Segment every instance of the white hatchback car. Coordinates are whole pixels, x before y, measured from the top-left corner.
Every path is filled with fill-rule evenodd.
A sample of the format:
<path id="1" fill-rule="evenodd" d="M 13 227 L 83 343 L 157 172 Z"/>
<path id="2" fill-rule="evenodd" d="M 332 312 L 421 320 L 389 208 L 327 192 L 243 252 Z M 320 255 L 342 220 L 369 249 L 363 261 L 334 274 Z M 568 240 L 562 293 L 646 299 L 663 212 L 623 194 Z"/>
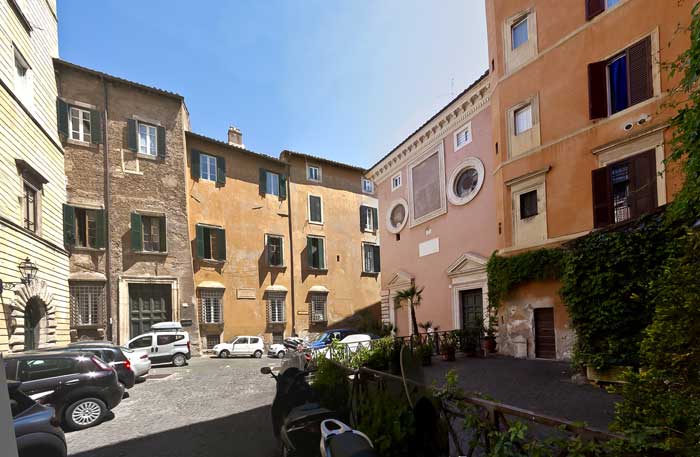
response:
<path id="1" fill-rule="evenodd" d="M 129 361 L 136 377 L 139 378 L 146 375 L 149 371 L 152 363 L 147 353 L 143 352 L 137 352 L 131 349 L 125 347 L 121 347 L 122 351 Z"/>
<path id="2" fill-rule="evenodd" d="M 234 338 L 229 343 L 221 343 L 214 346 L 213 351 L 217 357 L 224 358 L 231 356 L 251 356 L 259 359 L 263 354 L 265 349 L 263 341 L 261 337 L 251 336 L 239 336 Z"/>

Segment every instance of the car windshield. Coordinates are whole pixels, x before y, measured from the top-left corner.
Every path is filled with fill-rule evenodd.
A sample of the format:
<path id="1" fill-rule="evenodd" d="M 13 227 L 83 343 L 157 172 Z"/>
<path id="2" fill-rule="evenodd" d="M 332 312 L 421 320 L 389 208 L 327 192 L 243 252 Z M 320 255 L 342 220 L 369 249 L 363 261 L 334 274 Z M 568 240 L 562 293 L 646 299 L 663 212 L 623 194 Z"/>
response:
<path id="1" fill-rule="evenodd" d="M 328 333 L 324 333 L 320 335 L 314 342 L 322 342 L 327 340 L 329 336 L 329 334 Z"/>

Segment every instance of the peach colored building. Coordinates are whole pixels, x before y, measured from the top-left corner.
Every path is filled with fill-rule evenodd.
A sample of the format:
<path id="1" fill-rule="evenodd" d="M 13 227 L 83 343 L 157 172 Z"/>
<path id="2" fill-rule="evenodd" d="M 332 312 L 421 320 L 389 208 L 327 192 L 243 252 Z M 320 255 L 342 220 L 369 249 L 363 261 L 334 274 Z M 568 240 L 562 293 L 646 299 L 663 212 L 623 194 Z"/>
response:
<path id="1" fill-rule="evenodd" d="M 665 171 L 663 160 L 669 154 L 667 125 L 672 112 L 663 106 L 673 85 L 660 63 L 671 61 L 688 46 L 688 36 L 677 32 L 678 24 L 687 24 L 693 2 L 646 0 L 571 0 L 567 2 L 542 0 L 486 0 L 489 54 L 492 87 L 491 112 L 493 139 L 489 154 L 495 158 L 494 187 L 499 234 L 497 240 L 502 256 L 537 248 L 555 246 L 599 228 L 632 219 L 668 202 L 681 183 L 679 174 Z M 526 283 L 511 293 L 499 311 L 499 352 L 521 357 L 569 359 L 575 336 L 558 293 L 558 282 Z"/>
<path id="2" fill-rule="evenodd" d="M 487 310 L 486 261 L 497 247 L 496 190 L 493 180 L 495 160 L 491 144 L 490 77 L 488 71 L 371 168 L 367 176 L 376 183 L 379 206 L 380 233 L 382 242 L 382 318 L 398 327 L 398 334 L 405 335 L 412 332 L 410 311 L 406 306 L 395 309 L 392 298 L 397 292 L 413 284 L 424 288 L 422 304 L 415 309 L 418 323 L 429 321 L 444 330 L 483 326 Z"/>

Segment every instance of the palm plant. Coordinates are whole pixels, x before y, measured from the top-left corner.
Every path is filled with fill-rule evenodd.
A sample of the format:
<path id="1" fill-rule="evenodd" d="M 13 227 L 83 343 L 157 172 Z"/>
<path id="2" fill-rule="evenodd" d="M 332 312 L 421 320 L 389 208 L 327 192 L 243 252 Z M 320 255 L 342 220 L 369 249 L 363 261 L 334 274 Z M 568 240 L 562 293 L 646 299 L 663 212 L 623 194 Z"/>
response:
<path id="1" fill-rule="evenodd" d="M 397 293 L 394 298 L 394 304 L 397 309 L 402 306 L 403 301 L 406 301 L 410 307 L 410 309 L 412 320 L 412 326 L 413 334 L 415 335 L 419 334 L 415 311 L 416 306 L 420 305 L 422 298 L 423 287 L 417 288 L 414 284 L 410 287 Z"/>

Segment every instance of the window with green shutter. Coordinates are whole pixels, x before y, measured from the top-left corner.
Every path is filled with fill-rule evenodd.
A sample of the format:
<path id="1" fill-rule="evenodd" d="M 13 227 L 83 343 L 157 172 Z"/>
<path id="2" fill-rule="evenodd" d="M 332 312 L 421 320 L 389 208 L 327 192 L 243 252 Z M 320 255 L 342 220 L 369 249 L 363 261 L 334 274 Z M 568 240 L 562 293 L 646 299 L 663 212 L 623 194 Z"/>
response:
<path id="1" fill-rule="evenodd" d="M 325 238 L 313 236 L 307 236 L 307 248 L 308 264 L 309 268 L 324 270 L 326 269 L 325 254 Z"/>
<path id="2" fill-rule="evenodd" d="M 104 248 L 105 244 L 105 233 L 104 210 L 100 209 L 92 209 L 73 207 L 74 221 L 74 246 L 81 247 L 99 249 Z"/>
<path id="3" fill-rule="evenodd" d="M 131 246 L 133 251 L 142 251 L 143 242 L 142 237 L 142 222 L 141 215 L 136 213 L 131 213 Z"/>
<path id="4" fill-rule="evenodd" d="M 225 229 L 196 224 L 196 238 L 195 242 L 197 254 L 197 258 L 208 260 L 225 261 L 227 256 L 226 251 L 226 240 Z"/>
<path id="5" fill-rule="evenodd" d="M 63 204 L 63 225 L 64 245 L 67 247 L 73 246 L 75 243 L 75 211 L 73 207 L 67 204 Z"/>
<path id="6" fill-rule="evenodd" d="M 379 246 L 375 244 L 369 243 L 363 243 L 363 273 L 379 273 L 380 269 Z"/>
<path id="7" fill-rule="evenodd" d="M 141 216 L 142 233 L 143 235 L 142 250 L 146 252 L 166 252 L 166 221 L 164 216 Z"/>

